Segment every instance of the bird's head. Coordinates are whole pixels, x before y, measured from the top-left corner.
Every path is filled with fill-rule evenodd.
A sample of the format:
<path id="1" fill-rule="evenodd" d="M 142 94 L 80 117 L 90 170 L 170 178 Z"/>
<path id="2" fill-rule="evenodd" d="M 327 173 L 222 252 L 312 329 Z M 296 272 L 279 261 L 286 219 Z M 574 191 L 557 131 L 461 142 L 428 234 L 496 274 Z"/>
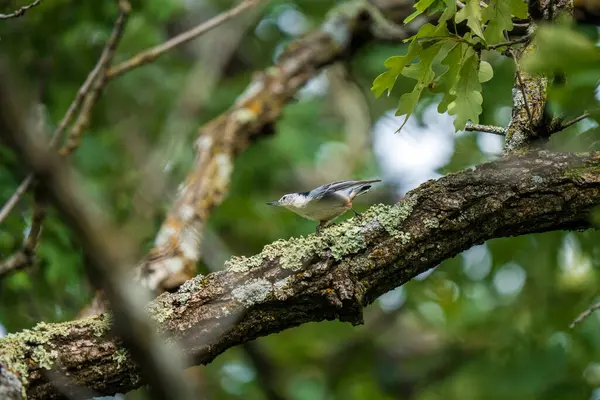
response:
<path id="1" fill-rule="evenodd" d="M 302 204 L 305 196 L 301 194 L 297 193 L 289 193 L 291 194 L 286 194 L 281 197 L 278 201 L 269 202 L 266 204 L 270 205 L 288 207 L 299 207 L 301 202 Z"/>

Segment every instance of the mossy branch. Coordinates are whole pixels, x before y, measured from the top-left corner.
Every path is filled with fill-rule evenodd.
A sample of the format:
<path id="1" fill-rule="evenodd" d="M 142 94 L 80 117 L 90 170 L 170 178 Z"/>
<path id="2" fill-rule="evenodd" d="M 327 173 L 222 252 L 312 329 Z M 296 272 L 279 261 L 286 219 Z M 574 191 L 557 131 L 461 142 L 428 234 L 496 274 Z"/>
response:
<path id="1" fill-rule="evenodd" d="M 251 257 L 235 257 L 227 262 L 225 270 L 189 280 L 175 294 L 164 293 L 149 304 L 148 309 L 163 333 L 179 341 L 186 354 L 198 364 L 206 364 L 230 347 L 308 322 L 337 319 L 355 324 L 362 324 L 362 310 L 379 296 L 472 246 L 493 238 L 556 230 L 589 228 L 591 211 L 600 205 L 600 153 L 573 154 L 567 153 L 532 152 L 525 156 L 514 156 L 425 183 L 411 192 L 396 205 L 374 205 L 359 218 L 353 218 L 324 230 L 323 235 L 281 240 L 266 246 L 261 253 Z M 12 371 L 19 376 L 29 398 L 52 399 L 66 395 L 82 399 L 81 387 L 103 395 L 126 392 L 143 385 L 138 369 L 117 339 L 108 335 L 109 323 L 106 314 L 92 318 L 61 324 L 40 324 L 33 329 L 10 335 L 0 341 L 0 369 Z"/>

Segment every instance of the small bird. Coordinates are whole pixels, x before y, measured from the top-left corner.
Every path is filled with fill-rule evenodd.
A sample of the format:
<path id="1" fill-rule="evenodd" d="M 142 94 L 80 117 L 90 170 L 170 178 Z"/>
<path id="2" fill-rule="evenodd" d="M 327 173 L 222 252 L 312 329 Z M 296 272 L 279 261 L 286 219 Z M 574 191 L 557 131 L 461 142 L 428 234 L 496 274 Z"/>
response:
<path id="1" fill-rule="evenodd" d="M 320 186 L 308 192 L 290 193 L 282 196 L 280 200 L 267 203 L 269 205 L 282 206 L 305 218 L 319 222 L 316 231 L 317 235 L 321 235 L 321 230 L 331 223 L 333 220 L 351 209 L 357 217 L 361 215 L 352 207 L 352 202 L 356 196 L 366 193 L 371 188 L 371 184 L 377 182 L 381 182 L 380 179 L 355 181 L 353 180 L 334 182 Z"/>

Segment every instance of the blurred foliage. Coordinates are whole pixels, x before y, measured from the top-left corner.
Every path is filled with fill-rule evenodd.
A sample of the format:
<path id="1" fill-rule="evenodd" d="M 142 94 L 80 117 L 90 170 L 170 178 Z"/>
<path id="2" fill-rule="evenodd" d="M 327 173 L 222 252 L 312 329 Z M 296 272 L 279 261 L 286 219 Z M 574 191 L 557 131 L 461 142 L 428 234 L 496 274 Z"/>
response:
<path id="1" fill-rule="evenodd" d="M 357 328 L 334 321 L 310 324 L 257 340 L 262 355 L 273 362 L 273 371 L 257 369 L 242 347 L 231 349 L 208 366 L 195 369 L 205 397 L 217 399 L 267 399 L 259 377 L 267 372 L 286 399 L 585 399 L 600 398 L 600 317 L 595 314 L 572 331 L 567 327 L 578 314 L 596 300 L 600 265 L 600 235 L 596 232 L 557 232 L 493 240 L 468 250 L 408 284 L 385 295 L 366 310 L 366 325 Z M 73 159 L 81 174 L 83 189 L 112 211 L 121 225 L 143 238 L 147 248 L 174 193 L 192 159 L 192 144 L 197 127 L 229 107 L 244 89 L 253 71 L 268 67 L 285 44 L 321 23 L 327 11 L 340 2 L 329 0 L 272 1 L 236 48 L 215 89 L 201 105 L 189 105 L 195 98 L 191 69 L 211 62 L 209 55 L 198 56 L 196 44 L 201 38 L 109 83 L 95 111 L 91 125 Z M 361 86 L 373 121 L 369 144 L 391 137 L 404 120 L 395 118 L 392 128 L 382 125 L 401 98 L 402 114 L 411 115 L 419 131 L 409 139 L 417 143 L 425 132 L 450 136 L 426 110 L 451 111 L 458 131 L 468 118 L 485 124 L 506 125 L 510 118 L 514 62 L 495 51 L 474 52 L 466 41 L 489 45 L 504 40 L 497 32 L 511 28 L 510 14 L 523 14 L 519 1 L 498 2 L 497 16 L 478 9 L 478 2 L 469 0 L 460 15 L 446 14 L 447 21 L 464 22 L 472 29 L 458 40 L 430 41 L 420 39 L 441 35 L 458 39 L 445 24 L 424 26 L 408 45 L 373 44 L 361 49 L 347 65 L 353 80 Z M 273 240 L 312 233 L 315 224 L 284 210 L 273 210 L 264 204 L 287 192 L 308 189 L 324 182 L 307 181 L 305 171 L 320 172 L 324 149 L 347 146 L 348 135 L 325 75 L 313 80 L 285 110 L 274 135 L 261 140 L 238 158 L 229 195 L 211 217 L 205 247 L 206 260 L 253 254 Z M 0 22 L 0 46 L 21 75 L 24 91 L 44 106 L 52 127 L 58 122 L 99 55 L 117 13 L 114 2 L 44 1 L 21 18 Z M 52 322 L 70 320 L 91 300 L 94 285 L 86 280 L 85 263 L 74 234 L 51 208 L 38 247 L 39 265 L 0 280 L 0 324 L 10 332 L 33 326 L 38 321 Z M 599 80 L 597 30 L 562 24 L 540 28 L 536 51 L 525 67 L 565 78 L 553 80 L 550 96 L 553 108 L 574 117 L 597 106 L 595 91 Z M 232 6 L 232 1 L 135 1 L 128 29 L 116 54 L 118 62 Z M 458 132 L 450 143 L 454 151 L 430 172 L 444 175 L 497 157 L 502 141 L 488 134 Z M 549 148 L 561 151 L 600 150 L 600 130 L 593 119 L 585 120 L 552 137 Z M 0 226 L 0 258 L 6 258 L 19 247 L 31 220 L 31 198 L 29 194 Z M 8 149 L 0 145 L 0 204 L 8 199 L 26 174 Z M 148 164 L 159 158 L 158 172 L 149 176 L 167 183 L 151 214 L 141 214 L 137 203 Z M 401 174 L 382 160 L 400 149 L 389 148 L 391 153 L 376 153 L 357 169 L 341 167 L 344 179 Z M 410 188 L 402 175 L 358 201 L 359 211 L 374 202 L 394 202 Z M 416 11 L 447 10 L 454 2 L 420 0 Z M 16 8 L 27 1 L 2 2 L 2 13 Z M 198 267 L 202 272 L 222 266 L 207 261 Z M 145 398 L 142 390 L 126 395 L 133 400 Z M 369 91 L 373 81 L 376 94 L 391 93 L 377 100 Z M 141 217 L 144 229 L 132 228 Z"/>

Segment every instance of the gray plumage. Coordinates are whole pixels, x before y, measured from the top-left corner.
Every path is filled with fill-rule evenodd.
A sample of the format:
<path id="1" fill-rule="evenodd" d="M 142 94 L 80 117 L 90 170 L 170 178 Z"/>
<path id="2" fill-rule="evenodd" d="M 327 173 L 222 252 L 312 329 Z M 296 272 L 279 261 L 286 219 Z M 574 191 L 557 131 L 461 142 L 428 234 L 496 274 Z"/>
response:
<path id="1" fill-rule="evenodd" d="M 356 216 L 360 214 L 353 209 L 352 202 L 356 196 L 366 193 L 371 187 L 371 183 L 381 182 L 380 178 L 372 180 L 358 180 L 340 181 L 327 184 L 318 187 L 309 192 L 291 193 L 282 196 L 279 201 L 266 203 L 272 205 L 282 206 L 305 218 L 319 222 L 317 229 L 317 233 L 326 226 L 333 220 L 352 208 Z"/>

